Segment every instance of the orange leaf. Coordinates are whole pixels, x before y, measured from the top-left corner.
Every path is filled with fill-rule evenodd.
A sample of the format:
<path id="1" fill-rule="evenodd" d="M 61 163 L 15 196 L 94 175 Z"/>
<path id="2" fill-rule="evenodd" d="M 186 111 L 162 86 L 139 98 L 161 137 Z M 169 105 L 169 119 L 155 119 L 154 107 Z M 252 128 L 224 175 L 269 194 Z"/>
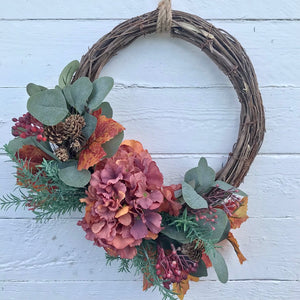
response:
<path id="1" fill-rule="evenodd" d="M 180 300 L 183 300 L 184 297 L 189 288 L 189 282 L 190 280 L 196 282 L 200 280 L 198 279 L 200 278 L 189 275 L 188 274 L 188 278 L 185 280 L 183 280 L 179 283 L 174 283 L 173 286 L 173 290 L 177 295 Z"/>
<path id="2" fill-rule="evenodd" d="M 212 264 L 207 254 L 205 253 L 202 254 L 202 259 L 205 264 L 207 268 L 212 267 Z"/>
<path id="3" fill-rule="evenodd" d="M 239 245 L 236 239 L 230 231 L 227 238 L 228 240 L 232 245 L 239 259 L 240 264 L 243 264 L 244 261 L 246 261 L 246 259 L 242 253 L 241 252 L 239 248 Z"/>
<path id="4" fill-rule="evenodd" d="M 40 149 L 32 145 L 24 145 L 19 151 L 16 155 L 16 157 L 22 159 L 23 161 L 27 161 L 26 163 L 26 167 L 30 169 L 33 174 L 37 172 L 37 168 L 36 166 L 42 163 L 44 158 L 47 160 L 51 160 L 54 159 Z"/>
<path id="5" fill-rule="evenodd" d="M 92 166 L 98 163 L 102 158 L 106 156 L 106 153 L 101 145 L 110 140 L 120 133 L 125 129 L 123 126 L 112 119 L 105 116 L 101 114 L 101 109 L 93 112 L 93 116 L 97 117 L 97 124 L 95 130 L 88 140 L 85 149 L 82 150 L 79 157 L 78 170 L 87 169 Z"/>
<path id="6" fill-rule="evenodd" d="M 229 220 L 231 224 L 231 228 L 233 229 L 240 228 L 241 224 L 247 220 L 248 219 L 247 210 L 248 201 L 248 197 L 244 197 L 241 201 L 241 205 L 233 212 L 232 216 L 229 217 Z"/>
<path id="7" fill-rule="evenodd" d="M 147 278 L 144 274 L 143 277 L 143 291 L 145 291 L 154 285 L 153 284 L 153 283 L 147 279 Z"/>

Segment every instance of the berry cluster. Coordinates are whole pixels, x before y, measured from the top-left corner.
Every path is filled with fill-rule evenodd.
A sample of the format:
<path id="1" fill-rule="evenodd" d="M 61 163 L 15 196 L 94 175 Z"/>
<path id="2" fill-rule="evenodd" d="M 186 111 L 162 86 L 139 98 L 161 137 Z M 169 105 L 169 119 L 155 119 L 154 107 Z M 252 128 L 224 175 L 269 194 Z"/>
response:
<path id="1" fill-rule="evenodd" d="M 183 280 L 187 279 L 189 273 L 197 272 L 198 263 L 190 260 L 187 256 L 178 253 L 173 244 L 171 244 L 172 249 L 170 254 L 166 255 L 165 250 L 158 245 L 158 257 L 156 267 L 156 274 L 164 280 L 164 287 L 170 290 L 170 283 L 179 283 Z"/>
<path id="2" fill-rule="evenodd" d="M 27 113 L 17 119 L 18 118 L 13 118 L 12 121 L 16 123 L 15 124 L 12 128 L 12 132 L 13 136 L 17 137 L 18 136 L 22 138 L 26 138 L 30 136 L 36 136 L 37 140 L 40 141 L 46 141 L 47 139 L 43 135 L 44 130 L 43 128 L 43 124 L 40 122 L 35 118 L 28 112 Z"/>

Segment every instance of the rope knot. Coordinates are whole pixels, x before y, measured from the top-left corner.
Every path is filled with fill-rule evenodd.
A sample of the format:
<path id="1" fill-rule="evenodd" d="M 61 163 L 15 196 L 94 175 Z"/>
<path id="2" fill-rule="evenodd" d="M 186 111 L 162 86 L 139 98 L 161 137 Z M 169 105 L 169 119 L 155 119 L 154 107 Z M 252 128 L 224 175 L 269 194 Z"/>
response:
<path id="1" fill-rule="evenodd" d="M 163 0 L 159 3 L 158 8 L 158 14 L 156 31 L 160 33 L 163 32 L 169 32 L 171 31 L 172 21 L 172 17 L 171 0 Z"/>

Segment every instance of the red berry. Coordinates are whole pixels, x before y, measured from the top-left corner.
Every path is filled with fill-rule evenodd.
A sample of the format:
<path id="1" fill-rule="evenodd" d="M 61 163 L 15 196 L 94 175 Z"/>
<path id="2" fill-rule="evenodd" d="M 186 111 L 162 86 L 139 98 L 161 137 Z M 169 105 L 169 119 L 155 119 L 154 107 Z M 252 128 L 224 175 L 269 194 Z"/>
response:
<path id="1" fill-rule="evenodd" d="M 156 273 L 158 276 L 161 274 L 161 270 L 157 270 Z"/>
<path id="2" fill-rule="evenodd" d="M 37 132 L 37 127 L 31 127 L 31 131 L 33 132 Z"/>
<path id="3" fill-rule="evenodd" d="M 40 133 L 38 136 L 37 134 L 37 140 L 40 141 L 41 141 L 43 137 L 42 136 Z"/>
<path id="4" fill-rule="evenodd" d="M 46 136 L 45 138 L 44 136 L 42 139 L 43 142 L 46 142 L 47 140 Z"/>
<path id="5" fill-rule="evenodd" d="M 25 132 L 22 132 L 20 135 L 21 138 L 25 139 L 27 136 Z"/>
<path id="6" fill-rule="evenodd" d="M 155 268 L 158 269 L 160 269 L 160 264 L 156 264 Z"/>

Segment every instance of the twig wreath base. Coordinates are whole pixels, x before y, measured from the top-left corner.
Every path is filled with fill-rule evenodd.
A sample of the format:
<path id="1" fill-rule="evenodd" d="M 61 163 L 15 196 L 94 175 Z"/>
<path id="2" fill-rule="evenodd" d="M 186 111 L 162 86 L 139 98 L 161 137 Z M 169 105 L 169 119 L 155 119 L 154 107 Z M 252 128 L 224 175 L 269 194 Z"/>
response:
<path id="1" fill-rule="evenodd" d="M 264 110 L 255 72 L 251 62 L 245 51 L 238 41 L 228 33 L 221 29 L 218 29 L 208 22 L 198 16 L 179 11 L 172 10 L 171 36 L 182 39 L 191 43 L 198 47 L 211 58 L 231 81 L 235 89 L 241 104 L 240 123 L 238 138 L 229 157 L 227 162 L 224 166 L 217 174 L 217 178 L 238 187 L 246 175 L 261 146 L 264 137 L 265 125 Z M 74 81 L 80 77 L 87 76 L 92 81 L 99 77 L 101 71 L 108 61 L 122 49 L 130 44 L 139 37 L 156 32 L 159 9 L 126 21 L 120 24 L 94 44 L 82 58 L 80 63 L 80 67 L 75 76 Z"/>

